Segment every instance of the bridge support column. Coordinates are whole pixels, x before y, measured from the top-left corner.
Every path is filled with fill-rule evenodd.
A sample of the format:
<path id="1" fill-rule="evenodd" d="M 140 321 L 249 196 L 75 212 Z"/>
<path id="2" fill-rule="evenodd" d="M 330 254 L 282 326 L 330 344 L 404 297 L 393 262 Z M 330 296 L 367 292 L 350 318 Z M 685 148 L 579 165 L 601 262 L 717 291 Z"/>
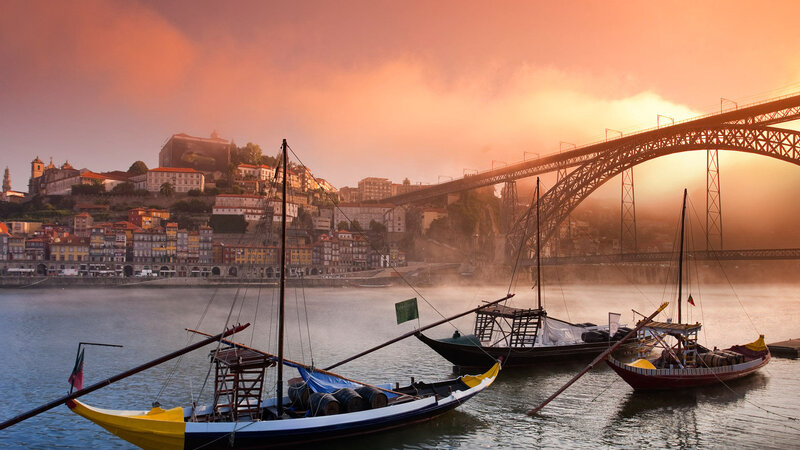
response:
<path id="1" fill-rule="evenodd" d="M 620 254 L 631 253 L 635 253 L 638 251 L 636 229 L 635 200 L 634 190 L 633 167 L 630 167 L 622 171 L 621 176 L 622 181 L 621 198 L 620 246 Z"/>
<path id="2" fill-rule="evenodd" d="M 501 192 L 502 200 L 501 220 L 502 232 L 508 234 L 516 221 L 516 213 L 518 202 L 518 197 L 516 183 L 513 179 L 505 182 L 504 186 Z"/>
<path id="3" fill-rule="evenodd" d="M 719 174 L 718 149 L 707 150 L 707 179 L 706 202 L 706 250 L 723 250 L 722 227 L 720 179 Z"/>

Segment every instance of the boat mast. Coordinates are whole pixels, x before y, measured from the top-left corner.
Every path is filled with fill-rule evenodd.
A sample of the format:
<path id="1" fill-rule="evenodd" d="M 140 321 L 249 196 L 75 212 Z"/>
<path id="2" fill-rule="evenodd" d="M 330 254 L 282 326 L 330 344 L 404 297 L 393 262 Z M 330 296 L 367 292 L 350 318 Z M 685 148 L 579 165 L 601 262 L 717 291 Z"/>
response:
<path id="1" fill-rule="evenodd" d="M 685 230 L 685 215 L 686 209 L 687 189 L 684 189 L 684 193 L 682 206 L 680 239 L 678 269 L 678 296 L 677 301 L 678 323 L 680 324 L 682 319 L 681 314 L 682 279 L 683 271 L 684 236 Z"/>
<path id="2" fill-rule="evenodd" d="M 539 179 L 537 176 L 536 193 L 536 228 L 537 232 L 536 245 L 536 255 L 537 277 L 537 305 L 539 310 L 542 311 L 541 292 L 541 275 L 540 242 L 540 218 L 539 220 L 540 212 L 539 204 L 540 194 L 540 184 Z"/>
<path id="3" fill-rule="evenodd" d="M 287 181 L 288 176 L 287 165 L 288 160 L 286 139 L 282 140 L 282 190 L 281 213 L 281 252 L 279 305 L 278 322 L 278 351 L 277 374 L 277 412 L 278 418 L 282 418 L 283 412 L 282 398 L 283 396 L 283 373 L 284 351 L 284 315 L 285 293 L 286 250 L 286 215 Z"/>

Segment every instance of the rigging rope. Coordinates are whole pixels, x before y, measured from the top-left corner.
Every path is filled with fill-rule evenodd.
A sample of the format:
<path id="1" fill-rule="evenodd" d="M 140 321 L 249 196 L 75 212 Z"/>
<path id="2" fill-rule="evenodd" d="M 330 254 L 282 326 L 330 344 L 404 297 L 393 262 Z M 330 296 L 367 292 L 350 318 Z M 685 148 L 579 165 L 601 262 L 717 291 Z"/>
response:
<path id="1" fill-rule="evenodd" d="M 418 291 L 408 279 L 394 266 L 388 266 L 397 276 L 401 280 L 408 285 L 411 290 L 421 299 L 437 314 L 443 318 L 446 318 L 443 313 L 438 310 L 422 293 Z M 378 249 L 369 238 L 367 234 L 360 230 L 353 231 L 366 239 L 364 240 L 369 244 L 372 249 L 382 256 L 386 256 L 381 249 Z M 324 193 L 335 207 L 349 223 L 354 222 L 340 209 L 338 205 L 330 196 L 326 190 Z M 307 167 L 291 147 L 287 143 L 287 148 L 302 166 Z M 451 322 L 447 322 L 457 330 L 459 329 Z M 318 180 L 311 174 L 312 179 L 319 184 Z"/>
<path id="2" fill-rule="evenodd" d="M 306 300 L 305 291 L 304 279 L 301 275 L 301 288 L 302 292 L 304 313 L 306 325 L 308 345 L 309 345 L 309 350 L 311 362 L 311 368 L 315 367 L 313 354 L 312 339 L 311 341 L 309 322 L 307 304 Z"/>
<path id="3" fill-rule="evenodd" d="M 747 311 L 744 307 L 742 302 L 732 283 L 719 258 L 716 252 L 712 252 L 714 259 L 723 275 L 739 305 L 741 309 L 747 318 L 753 328 L 758 334 L 762 334 L 751 317 Z M 691 209 L 697 214 L 694 208 Z"/>
<path id="4" fill-rule="evenodd" d="M 156 404 L 163 393 L 172 380 L 185 355 L 181 355 L 170 370 L 166 379 L 163 383 L 152 403 Z M 200 317 L 194 329 L 199 330 L 202 323 L 220 288 L 215 288 Z M 187 339 L 184 347 L 187 347 L 191 342 L 194 334 L 187 331 Z"/>

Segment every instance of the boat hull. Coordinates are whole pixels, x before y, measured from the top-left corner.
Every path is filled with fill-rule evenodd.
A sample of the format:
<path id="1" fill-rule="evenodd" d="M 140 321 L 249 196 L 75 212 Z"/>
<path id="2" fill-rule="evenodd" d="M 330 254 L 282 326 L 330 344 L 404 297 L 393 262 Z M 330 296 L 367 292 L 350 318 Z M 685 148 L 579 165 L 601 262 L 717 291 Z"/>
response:
<path id="1" fill-rule="evenodd" d="M 681 389 L 700 387 L 722 383 L 744 377 L 755 372 L 768 363 L 771 357 L 769 353 L 762 357 L 739 364 L 728 366 L 705 368 L 673 369 L 644 369 L 630 366 L 611 357 L 606 360 L 608 365 L 636 391 Z"/>
<path id="2" fill-rule="evenodd" d="M 431 384 L 419 383 L 400 389 L 401 393 L 425 393 L 423 397 L 378 408 L 356 412 L 314 417 L 286 418 L 280 420 L 200 422 L 191 421 L 191 408 L 176 408 L 166 411 L 156 408 L 150 411 L 120 411 L 100 409 L 72 400 L 68 405 L 73 412 L 86 418 L 116 435 L 143 448 L 173 449 L 188 448 L 262 448 L 304 445 L 369 434 L 416 424 L 433 419 L 455 408 L 492 384 L 500 370 L 499 363 L 483 374 L 475 376 L 462 376 L 457 379 Z"/>
<path id="3" fill-rule="evenodd" d="M 446 359 L 456 366 L 468 368 L 484 368 L 489 367 L 501 358 L 504 368 L 515 367 L 528 367 L 552 361 L 578 360 L 591 358 L 600 354 L 609 348 L 609 342 L 588 343 L 571 345 L 519 348 L 479 346 L 473 341 L 465 344 L 449 342 L 430 338 L 421 333 L 416 333 L 416 337 Z M 638 344 L 635 342 L 623 343 L 618 351 L 622 353 L 635 351 Z M 617 341 L 611 341 L 612 345 Z"/>

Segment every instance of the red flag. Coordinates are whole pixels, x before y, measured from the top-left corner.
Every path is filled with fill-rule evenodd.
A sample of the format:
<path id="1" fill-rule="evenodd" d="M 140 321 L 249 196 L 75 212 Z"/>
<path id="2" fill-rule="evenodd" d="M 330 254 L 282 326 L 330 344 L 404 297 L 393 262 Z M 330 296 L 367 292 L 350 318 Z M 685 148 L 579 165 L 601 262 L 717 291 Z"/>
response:
<path id="1" fill-rule="evenodd" d="M 82 389 L 83 379 L 84 352 L 84 350 L 82 347 L 77 356 L 73 370 L 68 380 L 71 386 L 70 394 L 72 391 L 72 389 L 78 390 Z"/>
<path id="2" fill-rule="evenodd" d="M 691 295 L 692 294 L 689 294 L 687 302 L 693 306 L 696 306 L 694 301 Z"/>

